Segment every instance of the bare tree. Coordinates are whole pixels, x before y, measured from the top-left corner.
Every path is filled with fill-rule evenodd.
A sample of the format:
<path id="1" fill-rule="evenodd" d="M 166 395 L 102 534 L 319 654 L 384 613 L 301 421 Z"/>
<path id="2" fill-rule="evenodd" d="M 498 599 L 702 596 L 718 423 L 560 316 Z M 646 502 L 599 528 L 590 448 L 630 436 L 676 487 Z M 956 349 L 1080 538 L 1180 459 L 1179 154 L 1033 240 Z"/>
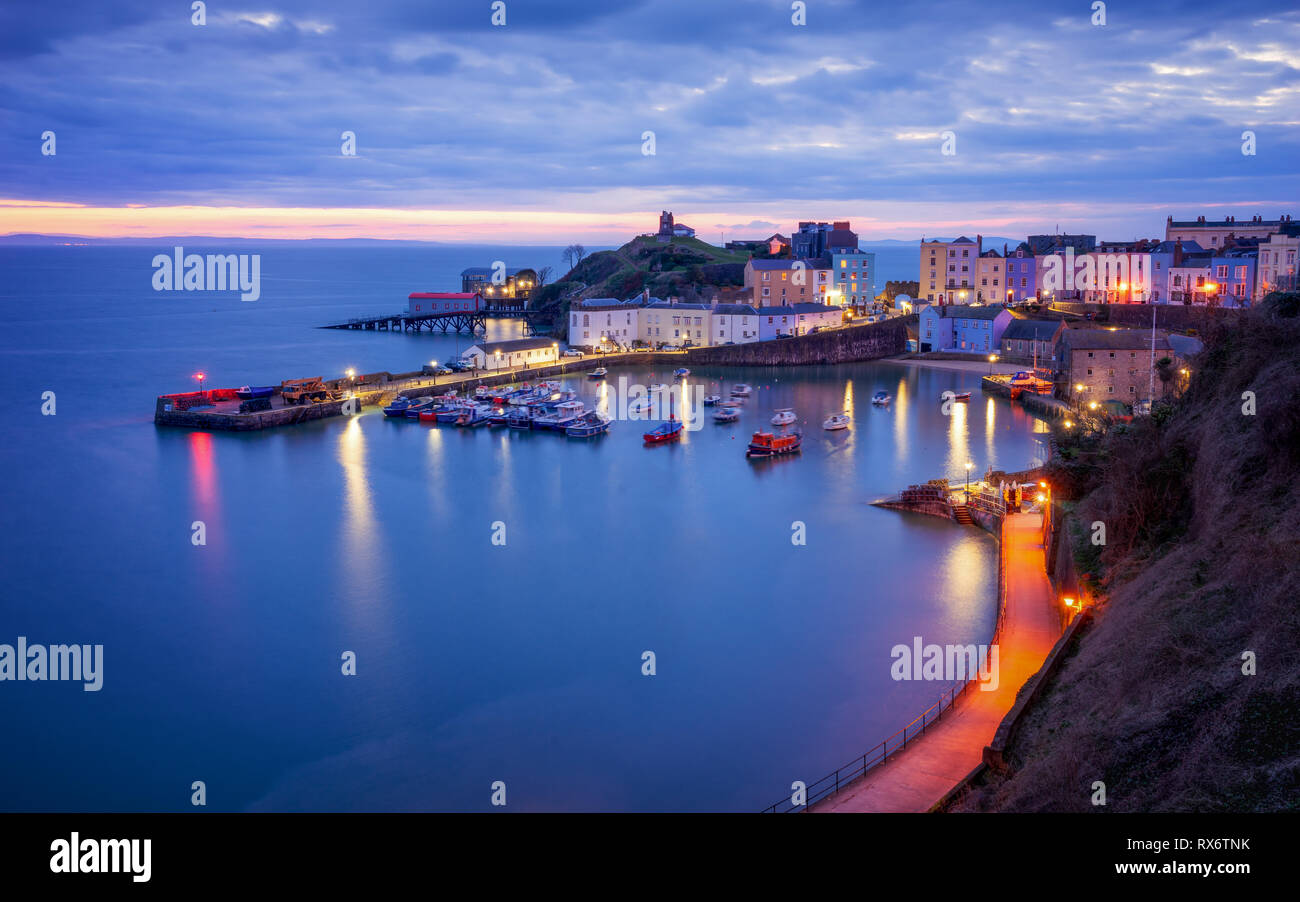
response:
<path id="1" fill-rule="evenodd" d="M 549 280 L 552 274 L 552 267 L 547 266 L 536 269 L 536 281 L 535 288 L 542 288 Z"/>
<path id="2" fill-rule="evenodd" d="M 581 261 L 586 254 L 585 248 L 582 245 L 574 243 L 566 247 L 562 256 L 571 269 L 575 268 Z"/>

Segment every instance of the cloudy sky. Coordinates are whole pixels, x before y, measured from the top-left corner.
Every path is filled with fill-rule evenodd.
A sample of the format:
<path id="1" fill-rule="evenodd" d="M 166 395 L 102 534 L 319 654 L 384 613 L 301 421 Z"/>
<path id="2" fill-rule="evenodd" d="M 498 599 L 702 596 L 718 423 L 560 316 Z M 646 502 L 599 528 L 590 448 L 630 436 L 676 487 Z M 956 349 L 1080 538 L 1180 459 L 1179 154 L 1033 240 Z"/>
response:
<path id="1" fill-rule="evenodd" d="M 1162 234 L 1165 216 L 1295 213 L 1300 192 L 1300 11 L 1287 5 L 1114 0 L 1105 4 L 1105 25 L 1094 25 L 1092 2 L 862 2 L 806 0 L 806 25 L 793 25 L 790 0 L 505 0 L 506 25 L 492 26 L 492 1 L 208 0 L 205 26 L 193 25 L 189 0 L 8 0 L 0 10 L 0 232 L 120 235 L 360 236 L 532 243 L 616 243 L 652 227 L 664 207 L 710 240 L 788 232 L 796 219 L 850 218 L 865 240 L 972 232 L 1017 235 L 1063 228 L 1118 239 Z M 344 131 L 356 134 L 356 156 L 341 153 Z M 45 131 L 55 132 L 55 155 L 41 154 Z M 1255 132 L 1256 154 L 1241 153 L 1247 130 Z M 944 132 L 955 134 L 955 154 L 943 154 Z M 643 153 L 646 131 L 654 133 L 654 155 Z"/>

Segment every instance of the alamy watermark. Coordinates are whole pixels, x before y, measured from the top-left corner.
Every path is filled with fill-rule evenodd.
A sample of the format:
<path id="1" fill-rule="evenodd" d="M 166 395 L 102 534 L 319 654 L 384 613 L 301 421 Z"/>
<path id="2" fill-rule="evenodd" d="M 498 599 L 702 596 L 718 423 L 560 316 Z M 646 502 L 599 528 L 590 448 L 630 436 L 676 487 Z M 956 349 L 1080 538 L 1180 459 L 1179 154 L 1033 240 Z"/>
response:
<path id="1" fill-rule="evenodd" d="M 889 671 L 894 681 L 917 680 L 954 682 L 978 679 L 980 691 L 995 691 L 999 685 L 999 645 L 924 645 L 921 636 L 914 636 L 911 646 L 901 644 L 893 646 L 890 657 L 894 660 Z"/>
<path id="2" fill-rule="evenodd" d="M 152 285 L 155 291 L 241 291 L 241 301 L 251 302 L 260 299 L 260 254 L 186 254 L 183 247 L 176 246 L 172 255 L 158 254 L 151 260 L 154 270 Z"/>
<path id="3" fill-rule="evenodd" d="M 103 645 L 29 645 L 25 636 L 18 636 L 16 645 L 0 644 L 0 681 L 82 681 L 84 691 L 98 691 L 102 688 L 103 672 Z"/>

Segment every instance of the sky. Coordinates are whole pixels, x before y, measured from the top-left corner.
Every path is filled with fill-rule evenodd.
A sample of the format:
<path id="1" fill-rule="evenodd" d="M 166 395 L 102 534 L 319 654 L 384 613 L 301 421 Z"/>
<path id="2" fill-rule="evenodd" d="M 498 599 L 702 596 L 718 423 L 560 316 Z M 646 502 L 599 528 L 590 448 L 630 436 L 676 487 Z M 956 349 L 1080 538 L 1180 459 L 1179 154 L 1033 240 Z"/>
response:
<path id="1" fill-rule="evenodd" d="M 0 232 L 124 236 L 359 237 L 537 244 L 616 244 L 655 228 L 662 208 L 712 242 L 790 232 L 798 219 L 850 219 L 862 240 L 979 233 L 1016 236 L 1057 230 L 1094 233 L 1109 241 L 1163 235 L 1165 218 L 1295 214 L 1300 191 L 1300 6 L 1147 0 L 1105 3 L 1103 25 L 1092 2 L 863 2 L 806 0 L 801 26 L 789 0 L 504 0 L 505 25 L 492 25 L 493 1 L 210 0 L 200 26 L 188 0 L 7 0 L 0 8 Z M 355 134 L 355 156 L 343 153 L 343 132 Z M 1254 134 L 1254 154 L 1243 154 L 1244 132 Z"/>

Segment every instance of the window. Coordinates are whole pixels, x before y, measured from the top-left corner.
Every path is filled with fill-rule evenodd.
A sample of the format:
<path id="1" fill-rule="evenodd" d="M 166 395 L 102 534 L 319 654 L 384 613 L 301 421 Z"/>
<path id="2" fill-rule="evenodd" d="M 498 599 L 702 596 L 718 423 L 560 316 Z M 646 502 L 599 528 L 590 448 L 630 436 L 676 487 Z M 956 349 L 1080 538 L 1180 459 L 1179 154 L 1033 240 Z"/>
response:
<path id="1" fill-rule="evenodd" d="M 1216 278 L 1225 279 L 1227 278 L 1228 270 L 1228 265 L 1216 265 Z"/>

